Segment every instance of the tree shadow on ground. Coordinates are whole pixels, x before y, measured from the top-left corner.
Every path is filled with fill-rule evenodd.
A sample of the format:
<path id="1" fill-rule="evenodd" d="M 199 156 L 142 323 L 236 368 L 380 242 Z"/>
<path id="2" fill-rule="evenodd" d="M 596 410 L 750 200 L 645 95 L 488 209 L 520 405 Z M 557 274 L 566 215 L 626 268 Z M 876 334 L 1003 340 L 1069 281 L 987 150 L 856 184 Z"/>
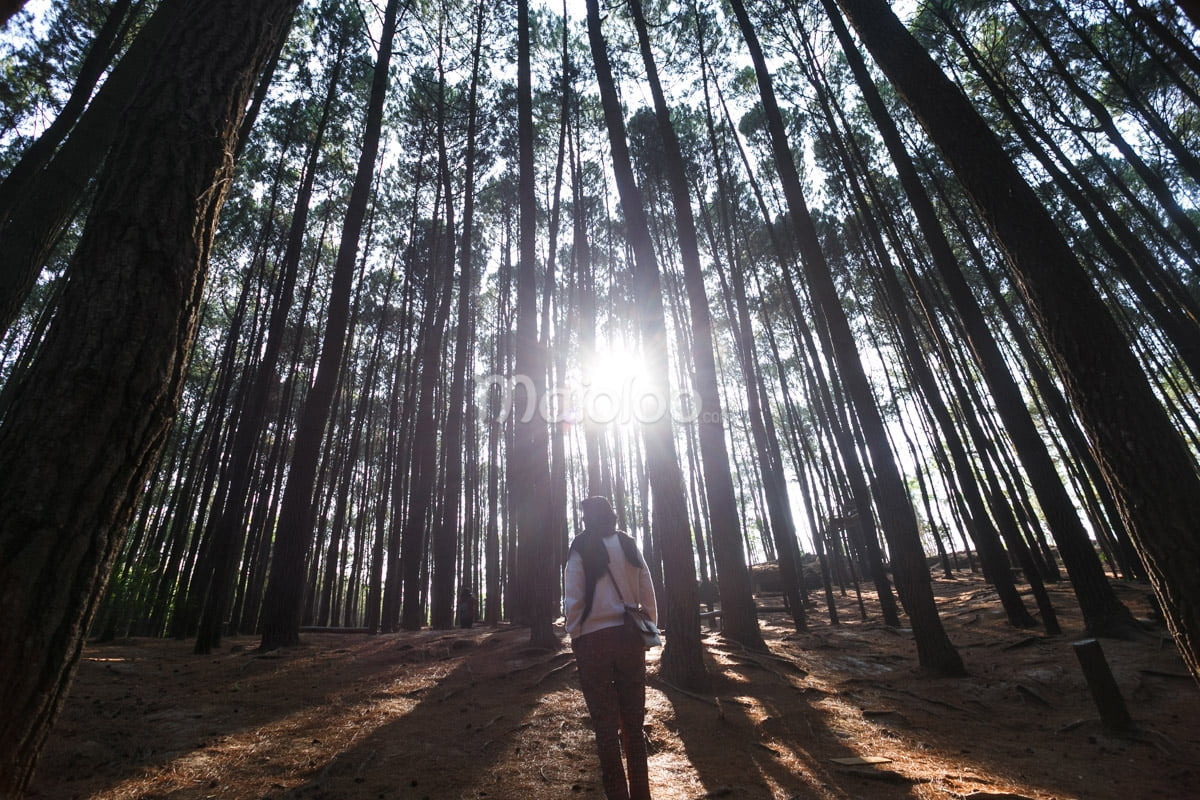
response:
<path id="1" fill-rule="evenodd" d="M 557 782 L 561 760 L 552 756 L 563 740 L 563 728 L 539 723 L 545 695 L 572 690 L 574 660 L 568 649 L 547 650 L 527 646 L 528 630 L 516 629 L 489 635 L 472 646 L 451 634 L 451 647 L 472 649 L 427 685 L 400 692 L 407 702 L 388 708 L 396 693 L 381 686 L 366 714 L 389 716 L 311 770 L 305 781 L 282 794 L 285 798 L 400 798 L 515 797 L 513 784 L 523 775 L 534 782 Z M 555 773 L 546 773 L 548 763 Z"/>
<path id="2" fill-rule="evenodd" d="M 936 678 L 917 669 L 911 629 L 886 627 L 875 620 L 831 626 L 814 619 L 807 633 L 792 633 L 781 616 L 764 619 L 764 634 L 773 650 L 808 672 L 802 679 L 790 675 L 791 694 L 739 667 L 736 646 L 709 642 L 731 680 L 744 679 L 728 692 L 746 702 L 733 708 L 732 717 L 756 742 L 747 759 L 757 770 L 758 797 L 961 797 L 976 793 L 1016 798 L 1084 797 L 1107 798 L 1191 796 L 1199 746 L 1194 718 L 1185 711 L 1200 699 L 1176 652 L 1165 642 L 1104 640 L 1104 650 L 1140 731 L 1135 737 L 1116 737 L 1104 731 L 1069 644 L 1084 634 L 1079 611 L 1071 605 L 1069 586 L 1051 589 L 1065 633 L 1056 637 L 1009 626 L 996 596 L 972 577 L 933 581 L 946 628 L 970 671 L 966 678 Z M 766 786 L 784 786 L 773 753 L 781 753 L 780 762 L 807 782 L 807 789 L 767 795 Z M 838 765 L 831 759 L 852 756 L 884 756 L 892 761 L 879 767 Z M 681 730 L 686 745 L 699 747 Z M 696 759 L 697 770 L 712 772 Z M 1139 599 L 1134 613 L 1146 610 Z"/>
<path id="3" fill-rule="evenodd" d="M 145 782 L 150 777 L 185 771 L 196 782 L 220 782 L 219 770 L 209 777 L 204 765 L 232 747 L 242 748 L 253 761 L 261 757 L 245 744 L 246 740 L 270 741 L 270 733 L 298 727 L 297 711 L 336 702 L 341 663 L 351 651 L 360 656 L 358 668 L 377 672 L 396 667 L 397 653 L 365 643 L 366 637 L 332 636 L 306 637 L 303 645 L 262 655 L 253 650 L 258 637 L 226 637 L 226 650 L 203 656 L 194 655 L 189 641 L 136 639 L 89 645 L 62 713 L 48 741 L 29 792 L 30 797 L 97 797 L 108 791 L 119 795 L 126 784 Z"/>
<path id="4" fill-rule="evenodd" d="M 714 634 L 703 640 L 714 685 L 704 696 L 688 695 L 653 679 L 660 650 L 651 651 L 646 727 L 655 800 L 696 800 L 705 796 L 779 800 L 918 797 L 928 800 L 981 796 L 1112 800 L 1193 797 L 1200 752 L 1200 695 L 1170 642 L 1104 641 L 1104 652 L 1144 738 L 1121 742 L 1105 735 L 1069 644 L 1083 628 L 1067 587 L 1051 588 L 1066 633 L 1057 638 L 1009 627 L 994 595 L 976 577 L 933 581 L 945 625 L 971 672 L 966 679 L 932 679 L 918 671 L 911 632 L 869 621 L 830 626 L 813 613 L 808 633 L 794 633 L 783 614 L 766 613 L 760 621 L 772 655 L 752 654 Z M 485 628 L 376 635 L 306 634 L 304 646 L 267 658 L 254 655 L 252 637 L 241 637 L 225 654 L 197 659 L 182 642 L 141 640 L 87 646 L 75 687 L 49 740 L 30 797 L 40 800 L 158 800 L 325 798 L 360 800 L 391 798 L 556 800 L 601 797 L 595 742 L 566 641 L 553 651 L 528 648 L 528 628 Z M 1149 588 L 1126 588 L 1138 617 L 1149 612 Z M 841 765 L 830 759 L 882 756 L 892 761 L 877 765 Z"/>
<path id="5" fill-rule="evenodd" d="M 510 693 L 503 708 L 480 721 L 495 706 L 489 686 L 506 675 L 517 682 L 572 663 L 569 653 L 530 650 L 524 646 L 529 631 L 505 627 L 498 630 L 424 631 L 376 636 L 332 634 L 305 635 L 304 645 L 264 655 L 250 650 L 252 637 L 230 640 L 230 652 L 203 657 L 193 657 L 187 644 L 154 640 L 129 641 L 90 647 L 64 712 L 49 741 L 28 796 L 42 798 L 275 797 L 299 785 L 315 792 L 319 785 L 353 786 L 354 794 L 332 792 L 324 796 L 368 797 L 359 781 L 374 759 L 381 760 L 389 792 L 403 776 L 396 765 L 416 762 L 420 767 L 408 781 L 422 783 L 438 771 L 422 752 L 427 742 L 462 740 L 454 726 L 493 732 L 519 723 Z M 456 781 L 464 781 L 475 766 L 485 770 L 490 762 L 487 747 L 455 768 Z"/>
<path id="6" fill-rule="evenodd" d="M 667 689 L 678 726 L 678 734 L 689 759 L 708 795 L 773 800 L 780 798 L 910 798 L 915 781 L 889 769 L 887 765 L 835 765 L 832 758 L 853 759 L 870 754 L 843 733 L 827 726 L 825 716 L 812 704 L 827 694 L 805 681 L 806 672 L 792 660 L 772 655 L 747 652 L 715 635 L 706 639 L 706 659 L 712 679 L 711 698 L 684 694 Z"/>

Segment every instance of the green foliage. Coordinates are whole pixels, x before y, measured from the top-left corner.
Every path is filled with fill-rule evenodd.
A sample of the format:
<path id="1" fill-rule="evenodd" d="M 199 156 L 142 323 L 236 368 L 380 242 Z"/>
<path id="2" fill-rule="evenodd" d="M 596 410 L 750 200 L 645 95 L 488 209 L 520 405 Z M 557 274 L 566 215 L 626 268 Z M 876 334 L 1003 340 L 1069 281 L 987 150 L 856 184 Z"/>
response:
<path id="1" fill-rule="evenodd" d="M 1053 55 L 1102 102 L 1137 152 L 1164 176 L 1189 217 L 1200 224 L 1200 187 L 1167 145 L 1172 136 L 1184 150 L 1200 151 L 1200 75 L 1143 19 L 1106 2 L 1028 3 L 1032 27 L 1000 0 L 933 0 L 917 4 L 907 22 L 967 95 L 1100 277 L 1119 284 L 1107 297 L 1133 341 L 1157 342 L 1162 336 L 1109 265 L 1097 236 L 1028 146 L 1030 138 L 1117 214 L 1191 296 L 1198 292 L 1197 252 L 1066 83 Z M 223 379 L 237 386 L 258 358 L 308 152 L 337 66 L 329 126 L 324 133 L 287 337 L 287 364 L 270 433 L 286 441 L 318 355 L 333 258 L 363 133 L 362 119 L 378 44 L 378 7 L 355 0 L 312 0 L 302 6 L 236 170 L 210 258 L 204 305 L 170 451 L 178 460 L 163 479 L 180 486 L 221 459 L 178 444 L 202 427 L 209 442 L 220 442 L 237 416 L 236 397 L 216 394 Z M 828 374 L 830 397 L 842 398 L 827 352 L 803 339 L 818 325 L 797 267 L 801 259 L 784 206 L 755 75 L 725 3 L 653 1 L 644 5 L 702 231 L 702 256 L 718 330 L 722 386 L 736 408 L 745 401 L 746 378 L 734 349 L 735 335 L 752 342 L 782 437 L 788 469 L 817 486 L 814 517 L 836 506 L 838 467 L 809 463 L 830 445 L 830 416 L 815 380 Z M 430 286 L 450 268 L 461 234 L 476 3 L 463 0 L 421 0 L 407 4 L 398 37 L 381 153 L 357 278 L 358 326 L 347 361 L 347 397 L 369 396 L 375 447 L 353 466 L 363 478 L 359 514 L 378 500 L 401 434 L 386 413 L 394 395 L 410 404 L 418 343 L 432 316 Z M 878 292 L 878 269 L 910 264 L 906 278 L 938 298 L 942 291 L 890 160 L 818 6 L 767 0 L 751 5 L 783 100 L 784 118 L 826 259 L 835 266 L 841 298 L 869 356 L 880 405 L 899 420 L 909 384 L 892 332 L 894 312 Z M 555 3 L 536 9 L 532 23 L 539 275 L 545 278 L 553 197 L 561 197 L 552 344 L 573 370 L 581 363 L 582 286 L 593 284 L 599 345 L 616 350 L 639 339 L 631 305 L 631 268 L 582 20 L 563 20 Z M 476 212 L 470 255 L 477 271 L 474 323 L 452 317 L 447 325 L 474 324 L 473 369 L 503 372 L 512 319 L 511 270 L 516 257 L 517 159 L 514 3 L 487 2 L 477 103 Z M 0 170 L 6 170 L 59 109 L 109 4 L 74 0 L 55 4 L 45 28 L 11 27 L 0 44 Z M 989 232 L 895 91 L 876 73 L 876 84 L 939 208 L 944 228 L 977 296 L 986 298 L 986 278 L 994 279 L 1023 324 L 1028 321 Z M 606 3 L 604 25 L 624 101 L 630 149 L 669 279 L 677 261 L 659 135 L 626 7 Z M 72 230 L 36 288 L 27 314 L 0 344 L 0 379 L 37 345 L 36 313 L 50 302 L 78 231 Z M 1165 345 L 1139 351 L 1166 396 L 1193 416 L 1197 389 Z M 140 597 L 153 567 L 126 562 L 111 586 L 115 606 Z M 725 294 L 735 269 L 746 285 L 754 329 L 744 332 L 728 312 Z M 1194 38 L 1165 3 L 1147 6 L 1194 53 Z M 686 331 L 672 331 L 671 355 L 682 379 L 692 367 Z M 746 464 L 754 447 L 744 426 L 730 426 L 727 435 L 737 461 Z M 634 462 L 635 430 L 609 431 L 611 450 Z M 868 217 L 885 224 L 886 266 L 863 231 Z M 957 342 L 956 320 L 945 314 L 921 322 Z M 564 165 L 557 161 L 564 91 L 569 116 Z M 327 433 L 332 443 L 343 439 L 352 412 L 344 411 Z M 862 203 L 844 176 L 852 169 L 870 192 Z M 686 302 L 681 291 L 668 297 L 673 313 L 686 320 Z M 467 446 L 478 468 L 485 449 L 480 438 Z M 377 341 L 385 367 L 366 369 Z M 588 260 L 574 242 L 576 219 L 585 238 Z M 1152 130 L 1150 115 L 1162 117 L 1170 136 Z M 1006 343 L 1022 332 L 995 325 Z"/>

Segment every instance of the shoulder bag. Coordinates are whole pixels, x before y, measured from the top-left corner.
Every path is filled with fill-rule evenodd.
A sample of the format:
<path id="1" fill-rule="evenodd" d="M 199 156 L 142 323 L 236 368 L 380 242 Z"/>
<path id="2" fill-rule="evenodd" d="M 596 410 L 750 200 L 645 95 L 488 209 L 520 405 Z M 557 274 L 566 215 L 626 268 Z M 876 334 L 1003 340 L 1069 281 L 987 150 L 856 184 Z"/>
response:
<path id="1" fill-rule="evenodd" d="M 659 629 L 650 618 L 646 609 L 639 604 L 633 605 L 625 603 L 620 587 L 609 567 L 608 572 L 620 599 L 624 606 L 624 624 L 626 628 L 636 634 L 641 641 L 645 649 L 662 645 Z"/>

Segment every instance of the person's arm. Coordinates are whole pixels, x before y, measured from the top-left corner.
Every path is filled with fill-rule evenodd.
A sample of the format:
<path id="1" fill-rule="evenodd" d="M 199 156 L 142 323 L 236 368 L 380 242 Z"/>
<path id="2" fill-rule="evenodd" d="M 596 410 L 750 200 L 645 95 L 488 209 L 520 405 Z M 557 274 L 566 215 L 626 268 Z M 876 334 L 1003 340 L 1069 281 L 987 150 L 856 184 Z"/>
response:
<path id="1" fill-rule="evenodd" d="M 585 603 L 585 580 L 581 557 L 578 551 L 573 551 L 567 561 L 564 578 L 564 596 L 563 600 L 566 630 L 573 638 L 581 633 L 583 611 Z"/>

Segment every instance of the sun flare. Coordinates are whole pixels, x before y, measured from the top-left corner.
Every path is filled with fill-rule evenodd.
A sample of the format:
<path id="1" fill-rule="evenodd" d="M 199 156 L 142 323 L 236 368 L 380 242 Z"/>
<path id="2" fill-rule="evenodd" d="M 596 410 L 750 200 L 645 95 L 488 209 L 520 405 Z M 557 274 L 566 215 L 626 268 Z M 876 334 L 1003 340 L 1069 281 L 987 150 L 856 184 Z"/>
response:
<path id="1" fill-rule="evenodd" d="M 645 371 L 640 354 L 626 350 L 613 350 L 598 354 L 583 366 L 581 381 L 584 388 L 606 393 L 619 394 L 627 392 L 629 386 L 645 378 Z"/>
<path id="2" fill-rule="evenodd" d="M 635 416 L 633 407 L 640 395 L 645 393 L 646 371 L 640 354 L 630 350 L 613 349 L 601 352 L 581 365 L 578 398 L 583 417 L 598 424 L 627 423 Z"/>

